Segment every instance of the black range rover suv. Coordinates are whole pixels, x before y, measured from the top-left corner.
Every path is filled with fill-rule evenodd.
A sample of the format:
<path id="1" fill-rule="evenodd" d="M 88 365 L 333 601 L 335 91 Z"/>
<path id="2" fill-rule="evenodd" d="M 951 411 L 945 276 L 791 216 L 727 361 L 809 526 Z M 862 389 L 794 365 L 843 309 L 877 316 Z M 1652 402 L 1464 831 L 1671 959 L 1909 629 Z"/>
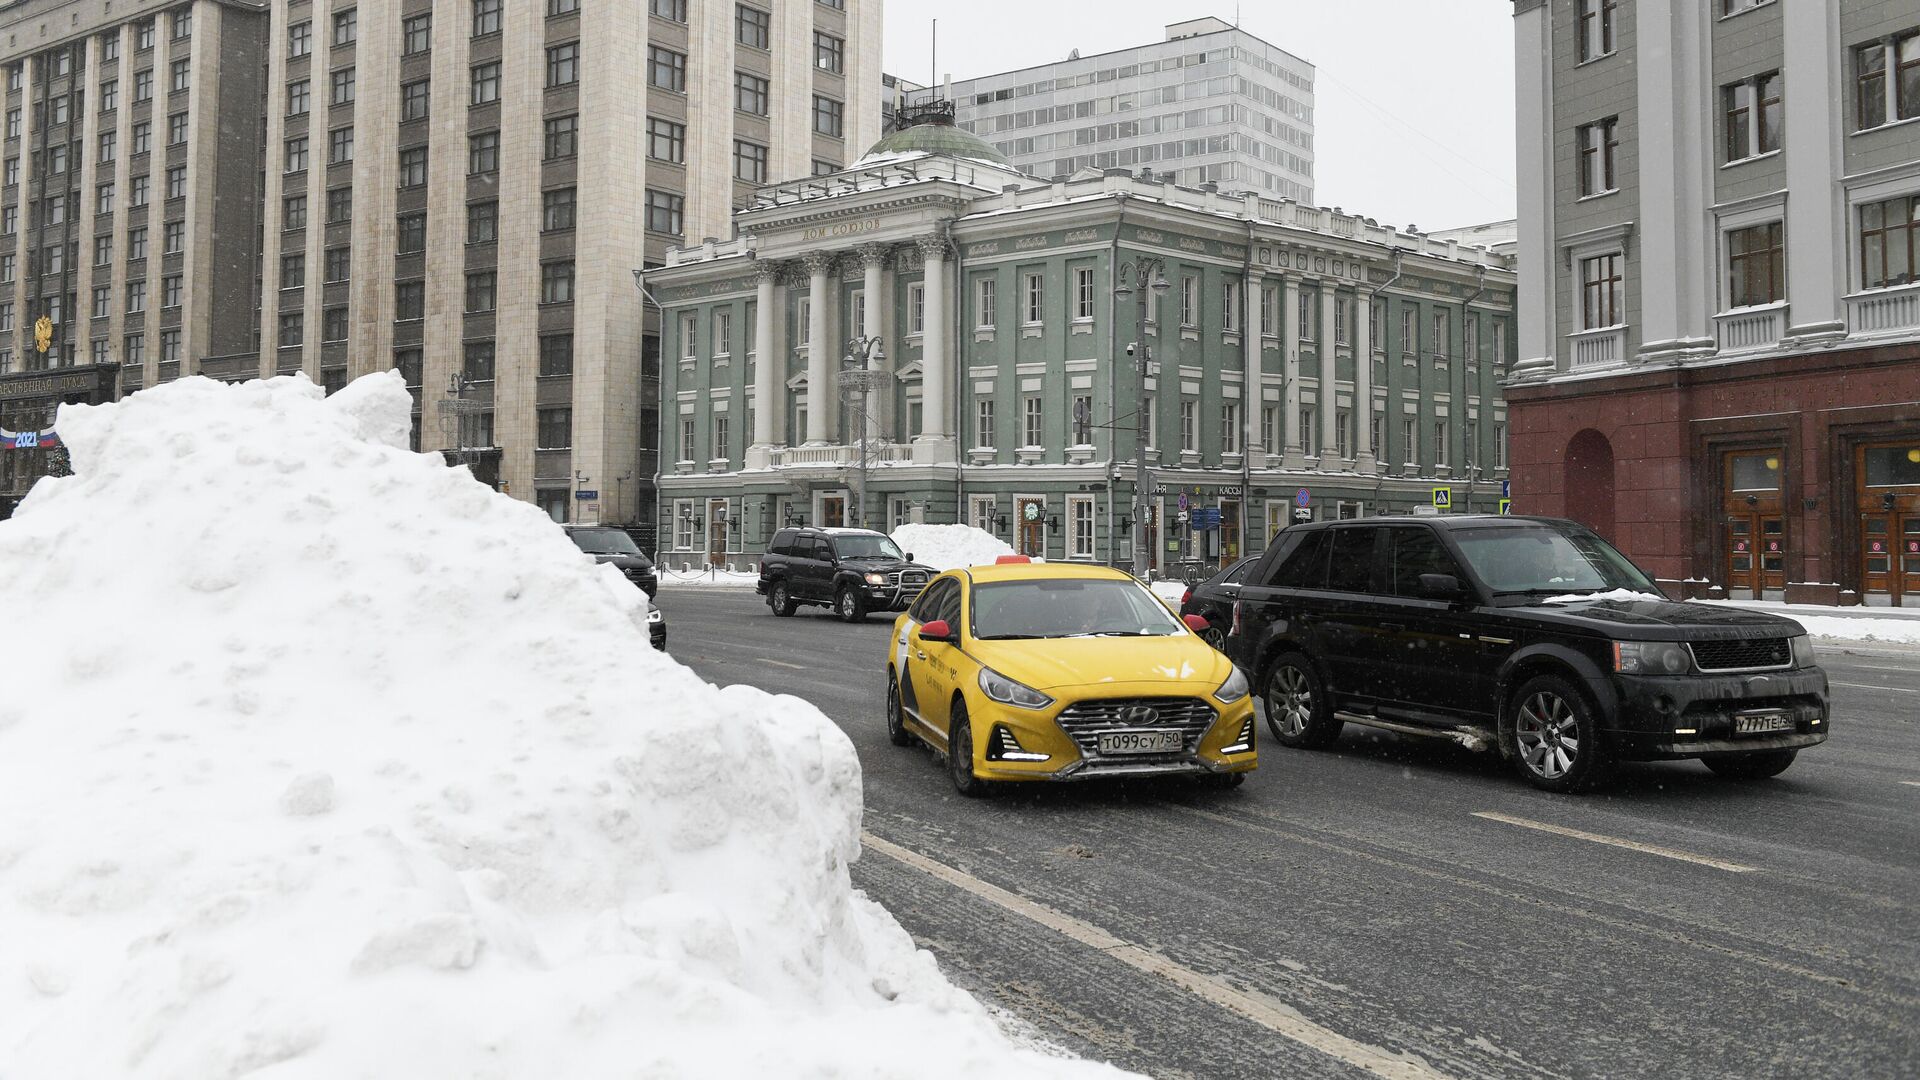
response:
<path id="1" fill-rule="evenodd" d="M 846 622 L 861 622 L 870 611 L 904 611 L 939 571 L 913 562 L 911 553 L 904 553 L 884 534 L 865 529 L 814 527 L 779 529 L 770 540 L 767 553 L 762 557 L 756 591 L 765 597 L 775 616 L 788 617 L 802 604 L 830 606 Z"/>
<path id="2" fill-rule="evenodd" d="M 1331 744 L 1345 722 L 1455 740 L 1476 749 L 1496 748 L 1534 785 L 1552 791 L 1578 790 L 1599 781 L 1614 761 L 1698 758 L 1721 776 L 1770 777 L 1788 768 L 1799 749 L 1825 741 L 1829 724 L 1827 680 L 1799 623 L 1766 613 L 1665 600 L 1651 579 L 1599 536 L 1573 522 L 1538 517 L 1415 516 L 1306 524 L 1283 530 L 1240 588 L 1226 650 L 1253 679 L 1273 736 L 1285 746 L 1313 748 Z"/>

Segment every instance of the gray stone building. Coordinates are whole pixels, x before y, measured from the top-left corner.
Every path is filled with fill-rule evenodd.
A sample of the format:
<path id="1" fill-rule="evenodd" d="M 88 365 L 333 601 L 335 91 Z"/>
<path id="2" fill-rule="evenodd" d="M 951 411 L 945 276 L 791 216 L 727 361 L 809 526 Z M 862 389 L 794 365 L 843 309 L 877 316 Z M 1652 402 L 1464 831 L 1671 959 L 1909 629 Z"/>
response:
<path id="1" fill-rule="evenodd" d="M 1189 187 L 1212 181 L 1224 189 L 1256 191 L 1267 197 L 1313 204 L 1314 66 L 1218 18 L 1205 17 L 1168 25 L 1164 41 L 953 82 L 950 90 L 920 90 L 914 101 L 936 95 L 954 101 L 959 126 L 984 138 L 1021 170 L 1043 177 L 1068 175 L 1084 168 L 1149 168 Z"/>
<path id="2" fill-rule="evenodd" d="M 479 473 L 560 518 L 575 516 L 579 491 L 598 492 L 591 514 L 609 522 L 646 523 L 654 503 L 658 315 L 646 306 L 631 271 L 661 262 L 668 247 L 727 233 L 736 201 L 765 183 L 839 169 L 880 134 L 880 0 L 461 0 L 26 0 L 0 11 L 0 62 L 7 108 L 0 233 L 0 402 L 10 379 L 44 389 L 39 367 L 88 367 L 91 395 L 110 397 L 188 374 L 233 380 L 301 371 L 331 388 L 366 372 L 397 366 L 417 392 L 419 448 L 460 453 Z M 32 325 L 44 313 L 54 329 L 48 353 L 33 348 Z M 12 411 L 44 410 L 53 400 L 38 389 Z M 35 473 L 22 465 L 0 476 L 21 491 Z"/>
<path id="3" fill-rule="evenodd" d="M 674 251 L 646 280 L 663 307 L 661 558 L 668 566 L 748 563 L 781 524 L 863 524 L 884 529 L 908 521 L 974 523 L 1033 555 L 1131 565 L 1135 462 L 1144 462 L 1151 567 L 1162 573 L 1255 552 L 1298 511 L 1316 518 L 1412 510 L 1445 490 L 1455 508 L 1495 509 L 1504 472 L 1505 406 L 1499 387 L 1512 355 L 1513 268 L 1506 254 L 1396 231 L 1361 217 L 1250 193 L 1232 195 L 1111 169 L 1046 182 L 1019 171 L 989 144 L 935 120 L 889 136 L 846 172 L 762 189 L 736 217 L 738 239 Z M 1152 351 L 1141 398 L 1132 361 Z M 1188 529 L 1180 511 L 1205 522 L 1218 511 L 1218 528 Z"/>

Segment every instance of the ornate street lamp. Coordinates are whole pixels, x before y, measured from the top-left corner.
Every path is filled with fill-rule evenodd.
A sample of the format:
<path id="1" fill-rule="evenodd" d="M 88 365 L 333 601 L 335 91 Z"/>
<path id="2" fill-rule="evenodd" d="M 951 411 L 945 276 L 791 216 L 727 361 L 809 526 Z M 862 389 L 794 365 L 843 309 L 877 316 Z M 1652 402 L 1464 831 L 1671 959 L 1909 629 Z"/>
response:
<path id="1" fill-rule="evenodd" d="M 858 426 L 857 463 L 854 520 L 859 528 L 870 528 L 867 494 L 870 416 L 869 395 L 887 385 L 888 374 L 883 369 L 886 356 L 880 337 L 859 336 L 849 340 L 837 379 L 842 396 L 857 402 L 856 415 Z"/>

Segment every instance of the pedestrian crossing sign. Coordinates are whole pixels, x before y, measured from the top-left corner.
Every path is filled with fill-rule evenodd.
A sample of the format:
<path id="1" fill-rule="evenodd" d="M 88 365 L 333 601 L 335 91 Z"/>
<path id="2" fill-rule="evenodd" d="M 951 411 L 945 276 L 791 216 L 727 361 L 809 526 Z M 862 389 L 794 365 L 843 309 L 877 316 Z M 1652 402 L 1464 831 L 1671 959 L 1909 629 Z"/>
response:
<path id="1" fill-rule="evenodd" d="M 1449 510 L 1451 503 L 1451 492 L 1449 487 L 1440 486 L 1432 488 L 1432 505 L 1438 510 Z"/>
<path id="2" fill-rule="evenodd" d="M 1508 498 L 1501 498 L 1498 503 L 1498 513 L 1503 516 L 1510 516 L 1512 512 L 1512 500 Z"/>

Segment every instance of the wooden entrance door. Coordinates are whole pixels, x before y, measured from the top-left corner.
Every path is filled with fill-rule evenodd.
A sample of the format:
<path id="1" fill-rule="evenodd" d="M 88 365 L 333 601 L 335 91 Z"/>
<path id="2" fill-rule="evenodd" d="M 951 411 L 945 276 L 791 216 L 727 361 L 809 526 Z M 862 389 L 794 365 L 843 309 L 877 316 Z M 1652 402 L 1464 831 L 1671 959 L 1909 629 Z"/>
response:
<path id="1" fill-rule="evenodd" d="M 1857 447 L 1855 462 L 1855 497 L 1859 515 L 1861 590 L 1863 597 L 1883 597 L 1881 602 L 1902 605 L 1907 595 L 1920 594 L 1920 439 Z"/>
<path id="2" fill-rule="evenodd" d="M 725 564 L 728 545 L 728 533 L 730 526 L 727 500 L 723 499 L 710 499 L 707 516 L 708 550 L 709 565 L 719 567 Z"/>
<path id="3" fill-rule="evenodd" d="M 1778 448 L 1733 451 L 1723 455 L 1723 571 L 1728 595 L 1750 598 L 1779 597 L 1785 588 L 1785 563 L 1790 541 L 1784 519 L 1784 453 Z"/>
<path id="4" fill-rule="evenodd" d="M 846 521 L 847 502 L 845 496 L 822 496 L 819 526 L 827 528 L 845 527 Z"/>
<path id="5" fill-rule="evenodd" d="M 1017 553 L 1032 557 L 1045 557 L 1046 508 L 1045 499 L 1036 497 L 1017 497 L 1016 501 L 1017 525 Z"/>

